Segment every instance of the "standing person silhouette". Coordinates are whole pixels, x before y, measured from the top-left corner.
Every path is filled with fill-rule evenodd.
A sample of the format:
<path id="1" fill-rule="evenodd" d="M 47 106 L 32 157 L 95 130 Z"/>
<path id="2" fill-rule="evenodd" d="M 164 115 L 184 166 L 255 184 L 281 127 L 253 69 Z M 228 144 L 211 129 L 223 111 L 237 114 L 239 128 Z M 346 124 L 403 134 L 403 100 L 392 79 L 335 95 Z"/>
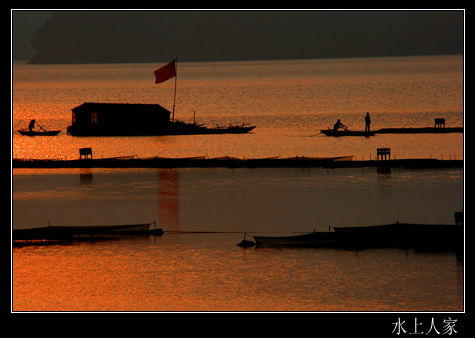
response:
<path id="1" fill-rule="evenodd" d="M 369 133 L 370 131 L 370 127 L 371 121 L 370 117 L 369 112 L 367 112 L 365 118 L 365 132 Z"/>

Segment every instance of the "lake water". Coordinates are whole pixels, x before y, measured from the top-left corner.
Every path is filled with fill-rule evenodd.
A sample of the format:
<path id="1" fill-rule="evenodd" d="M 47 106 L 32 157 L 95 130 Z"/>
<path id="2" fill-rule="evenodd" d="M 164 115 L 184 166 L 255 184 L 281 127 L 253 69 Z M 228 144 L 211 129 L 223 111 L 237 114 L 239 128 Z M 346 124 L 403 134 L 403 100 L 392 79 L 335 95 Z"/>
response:
<path id="1" fill-rule="evenodd" d="M 153 71 L 163 64 L 53 65 L 13 64 L 13 158 L 77 158 L 79 147 L 92 147 L 94 157 L 106 157 L 135 155 L 139 157 L 154 156 L 176 157 L 199 156 L 230 156 L 250 158 L 276 156 L 337 156 L 354 155 L 356 159 L 374 159 L 377 147 L 390 147 L 395 158 L 450 158 L 463 159 L 463 134 L 427 135 L 380 135 L 370 138 L 331 138 L 320 134 L 320 130 L 330 128 L 338 118 L 352 130 L 364 130 L 364 117 L 367 111 L 371 113 L 373 130 L 389 127 L 425 127 L 434 125 L 434 118 L 443 117 L 449 127 L 463 126 L 463 56 L 433 56 L 423 57 L 314 60 L 178 63 L 177 92 L 175 118 L 191 122 L 195 110 L 197 122 L 210 126 L 247 123 L 257 126 L 252 133 L 244 135 L 227 135 L 148 137 L 69 137 L 64 130 L 71 123 L 71 109 L 85 102 L 147 103 L 160 104 L 171 111 L 173 105 L 174 79 L 155 85 Z M 64 129 L 60 136 L 52 138 L 35 138 L 23 137 L 15 131 L 28 125 L 31 118 L 47 129 Z"/>
<path id="2" fill-rule="evenodd" d="M 70 245 L 32 246 L 12 249 L 12 310 L 17 311 L 462 311 L 464 307 L 464 259 L 452 252 L 422 252 L 393 249 L 364 250 L 304 249 L 243 249 L 236 246 L 245 231 L 248 239 L 254 234 L 282 234 L 329 230 L 328 226 L 353 226 L 405 222 L 454 224 L 453 212 L 464 209 L 464 169 L 398 170 L 382 173 L 375 168 L 235 169 L 217 168 L 173 169 L 12 169 L 12 227 L 21 228 L 54 225 L 96 225 L 156 222 L 166 232 L 162 237 L 128 238 L 116 241 L 83 242 Z M 432 126 L 435 117 L 446 117 L 446 126 L 463 126 L 463 56 L 429 56 L 421 57 L 237 62 L 179 63 L 176 118 L 191 122 L 194 109 L 198 121 L 210 125 L 248 122 L 258 127 L 246 135 L 206 135 L 150 137 L 71 137 L 64 132 L 58 137 L 24 137 L 14 132 L 34 118 L 46 129 L 64 129 L 71 123 L 71 108 L 87 102 L 157 103 L 172 109 L 174 80 L 155 86 L 152 72 L 162 64 L 53 65 L 13 64 L 12 150 L 14 158 L 77 158 L 79 147 L 92 147 L 95 156 L 231 156 L 251 158 L 274 156 L 333 156 L 354 155 L 356 159 L 374 158 L 377 146 L 390 147 L 395 158 L 463 158 L 463 134 L 427 135 L 381 135 L 370 138 L 329 138 L 318 133 L 340 119 L 352 129 L 363 129 L 366 110 L 372 115 L 372 128 Z"/>

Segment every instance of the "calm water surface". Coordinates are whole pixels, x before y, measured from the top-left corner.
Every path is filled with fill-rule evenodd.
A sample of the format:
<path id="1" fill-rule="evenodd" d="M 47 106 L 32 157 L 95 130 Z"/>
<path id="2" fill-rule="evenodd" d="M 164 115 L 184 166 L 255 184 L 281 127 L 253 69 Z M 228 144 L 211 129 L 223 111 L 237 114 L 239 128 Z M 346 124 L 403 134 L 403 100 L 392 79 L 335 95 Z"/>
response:
<path id="1" fill-rule="evenodd" d="M 355 251 L 322 249 L 243 249 L 236 246 L 246 231 L 248 240 L 255 234 L 280 235 L 318 230 L 326 231 L 330 225 L 352 225 L 383 224 L 396 221 L 409 222 L 453 223 L 453 211 L 463 209 L 463 170 L 396 170 L 383 174 L 371 169 L 90 169 L 33 170 L 15 169 L 13 179 L 13 223 L 15 228 L 52 225 L 121 224 L 157 220 L 166 233 L 161 237 L 131 238 L 115 241 L 18 248 L 13 249 L 13 309 L 19 311 L 39 310 L 56 311 L 86 310 L 91 311 L 420 311 L 459 311 L 463 309 L 463 260 L 453 252 L 429 253 L 389 249 Z M 214 231 L 219 233 L 194 233 Z"/>
<path id="2" fill-rule="evenodd" d="M 453 213 L 464 208 L 464 178 L 462 169 L 426 170 L 393 169 L 390 173 L 378 173 L 375 168 L 339 169 L 61 169 L 41 170 L 13 169 L 12 174 L 12 227 L 21 228 L 54 225 L 93 225 L 156 222 L 167 232 L 161 237 L 127 238 L 122 240 L 34 247 L 12 248 L 12 307 L 14 311 L 462 311 L 464 303 L 464 260 L 452 253 L 427 253 L 392 249 L 355 251 L 323 249 L 243 249 L 236 246 L 246 232 L 250 240 L 253 234 L 281 234 L 327 230 L 329 226 L 373 225 L 394 222 L 453 223 Z M 23 137 L 14 132 L 34 118 L 46 129 L 64 129 L 71 123 L 71 109 L 85 102 L 157 103 L 172 109 L 174 80 L 155 86 L 153 72 L 160 64 L 68 65 L 13 65 L 12 149 L 14 158 L 77 158 L 79 147 L 92 147 L 95 157 L 128 155 L 147 156 L 231 156 L 251 158 L 273 156 L 334 156 L 353 155 L 358 159 L 374 158 L 377 146 L 390 147 L 395 158 L 463 158 L 463 134 L 429 135 L 382 135 L 370 138 L 329 138 L 318 133 L 340 119 L 352 129 L 363 129 L 364 113 L 372 113 L 372 128 L 431 126 L 435 117 L 445 117 L 448 126 L 463 126 L 463 56 L 436 56 L 428 57 L 240 62 L 179 63 L 176 118 L 191 121 L 195 110 L 198 122 L 210 125 L 247 122 L 258 126 L 251 134 L 148 137 L 71 137 L 64 133 L 56 137 Z"/>
<path id="3" fill-rule="evenodd" d="M 374 158 L 377 147 L 390 147 L 395 158 L 463 158 L 463 134 L 429 135 L 381 135 L 369 138 L 331 138 L 320 134 L 320 130 L 330 128 L 338 118 L 352 130 L 364 130 L 364 115 L 370 111 L 373 130 L 386 127 L 420 127 L 433 126 L 435 117 L 445 117 L 447 127 L 463 126 L 463 56 L 430 56 L 421 57 L 314 60 L 178 63 L 178 87 L 175 118 L 191 122 L 195 110 L 197 122 L 212 126 L 247 122 L 257 126 L 252 133 L 244 135 L 218 135 L 139 137 L 73 137 L 65 135 L 65 128 L 71 124 L 71 109 L 85 102 L 158 103 L 172 111 L 174 80 L 155 85 L 153 72 L 160 64 L 60 65 L 41 65 L 13 64 L 13 158 L 77 158 L 79 147 L 92 147 L 96 157 L 126 156 L 130 155 L 183 157 L 188 156 L 233 156 L 250 158 L 276 156 L 340 156 L 353 155 L 358 159 Z M 23 137 L 14 131 L 27 126 L 32 117 L 46 129 L 64 129 L 61 136 L 36 138 Z"/>
<path id="4" fill-rule="evenodd" d="M 228 235 L 185 235 L 165 234 L 162 238 L 130 239 L 65 246 L 27 247 L 14 250 L 13 310 L 18 311 L 396 311 L 461 311 L 463 302 L 463 263 L 450 254 L 429 254 L 391 250 L 346 251 L 315 249 L 242 249 L 235 246 L 242 236 Z"/>

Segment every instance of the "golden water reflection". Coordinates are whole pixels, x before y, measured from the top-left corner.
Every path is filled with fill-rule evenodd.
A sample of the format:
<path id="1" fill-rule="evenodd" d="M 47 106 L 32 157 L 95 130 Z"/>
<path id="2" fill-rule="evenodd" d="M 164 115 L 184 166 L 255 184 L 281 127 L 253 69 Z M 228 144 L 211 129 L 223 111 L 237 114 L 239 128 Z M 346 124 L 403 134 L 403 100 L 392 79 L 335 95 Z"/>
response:
<path id="1" fill-rule="evenodd" d="M 101 169 L 13 170 L 13 226 L 46 226 L 49 220 L 54 225 L 88 225 L 133 223 L 152 220 L 158 214 L 158 225 L 165 230 L 183 230 L 179 233 L 167 232 L 162 237 L 128 238 L 116 241 L 85 242 L 66 245 L 34 246 L 12 249 L 12 303 L 14 311 L 460 311 L 463 307 L 463 266 L 454 253 L 426 253 L 391 249 L 354 251 L 323 249 L 243 249 L 236 246 L 246 230 L 249 237 L 256 232 L 280 233 L 319 230 L 325 232 L 330 224 L 346 226 L 389 223 L 397 220 L 436 223 L 453 223 L 453 211 L 463 207 L 463 171 L 459 169 L 435 170 L 412 170 L 394 169 L 388 174 L 366 169 Z M 196 233 L 215 230 L 221 233 Z"/>
<path id="2" fill-rule="evenodd" d="M 241 235 L 196 234 L 192 235 L 167 235 L 157 241 L 150 239 L 129 239 L 109 242 L 84 243 L 69 246 L 27 247 L 13 250 L 13 311 L 461 311 L 463 304 L 463 274 L 453 254 L 428 254 L 399 250 L 368 250 L 359 252 L 327 249 L 279 250 L 252 249 L 246 250 L 235 247 Z"/>

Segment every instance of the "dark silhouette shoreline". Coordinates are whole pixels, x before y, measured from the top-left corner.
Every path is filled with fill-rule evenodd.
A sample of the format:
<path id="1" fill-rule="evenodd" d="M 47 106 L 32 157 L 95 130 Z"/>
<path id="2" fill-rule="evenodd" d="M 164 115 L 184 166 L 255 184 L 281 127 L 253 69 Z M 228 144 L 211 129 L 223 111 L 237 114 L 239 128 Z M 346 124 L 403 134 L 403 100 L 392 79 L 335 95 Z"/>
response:
<path id="1" fill-rule="evenodd" d="M 370 160 L 355 161 L 353 160 L 341 160 L 349 157 L 320 158 L 297 157 L 281 158 L 276 157 L 256 159 L 244 159 L 228 157 L 218 158 L 193 157 L 189 158 L 122 158 L 94 159 L 61 160 L 51 159 L 12 159 L 12 168 L 191 168 L 195 167 L 210 168 L 222 167 L 227 168 L 308 168 L 314 167 L 329 168 L 351 168 L 374 167 L 384 170 L 394 168 L 424 169 L 445 168 L 463 168 L 464 164 L 463 160 L 416 159 Z"/>

